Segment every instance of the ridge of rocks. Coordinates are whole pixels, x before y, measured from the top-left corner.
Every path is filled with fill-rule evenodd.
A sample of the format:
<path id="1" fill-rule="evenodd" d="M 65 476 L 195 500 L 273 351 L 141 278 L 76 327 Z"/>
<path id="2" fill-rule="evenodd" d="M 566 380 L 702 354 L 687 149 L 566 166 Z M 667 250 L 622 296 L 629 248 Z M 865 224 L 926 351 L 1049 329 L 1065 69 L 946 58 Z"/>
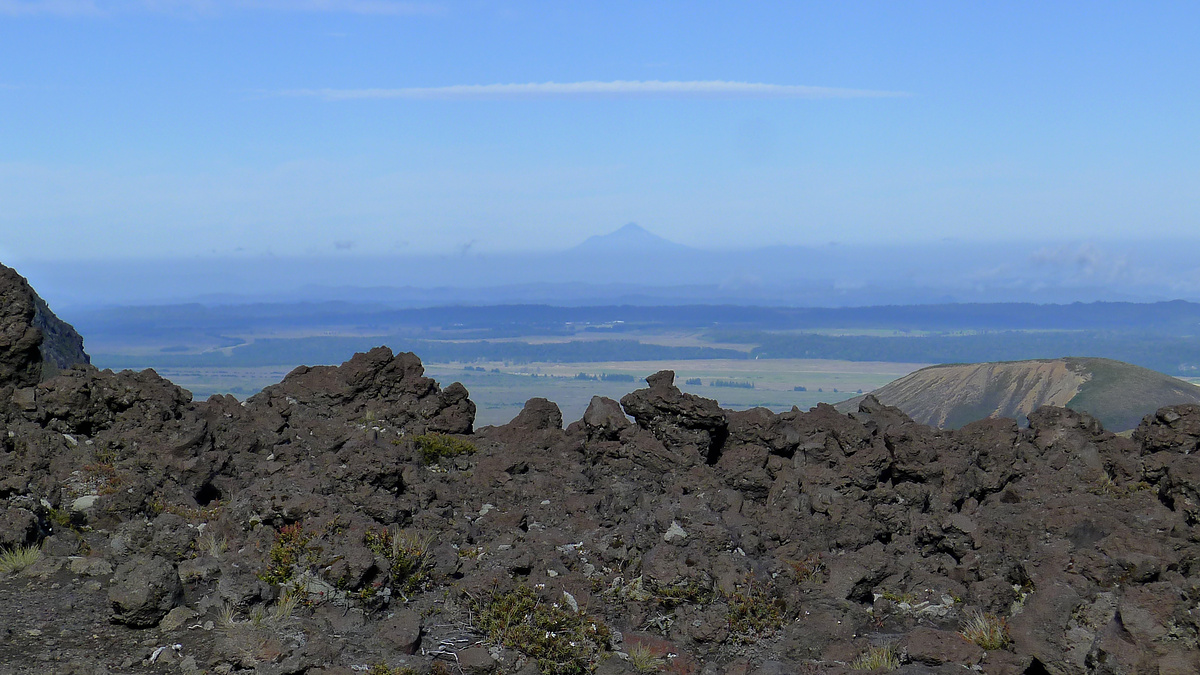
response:
<path id="1" fill-rule="evenodd" d="M 678 390 L 667 370 L 619 402 L 597 396 L 582 419 L 566 425 L 553 402 L 534 398 L 509 425 L 473 429 L 474 406 L 460 383 L 439 388 L 415 356 L 378 348 L 335 367 L 302 367 L 243 403 L 224 395 L 201 402 L 151 371 L 112 373 L 79 363 L 36 383 L 30 337 L 6 317 L 8 395 L 0 400 L 0 549 L 38 544 L 42 558 L 19 573 L 0 573 L 0 672 L 349 674 L 355 672 L 636 673 L 847 673 L 872 649 L 890 649 L 903 673 L 1193 673 L 1200 667 L 1200 405 L 1173 406 L 1146 417 L 1131 438 L 1115 436 L 1088 415 L 1048 406 L 1031 413 L 1027 429 L 1010 420 L 984 420 L 951 432 L 923 426 L 869 396 L 848 416 L 827 405 L 777 414 L 761 408 L 737 413 Z M 1005 644 L 984 649 L 960 634 L 971 617 L 987 615 L 1007 630 Z"/>

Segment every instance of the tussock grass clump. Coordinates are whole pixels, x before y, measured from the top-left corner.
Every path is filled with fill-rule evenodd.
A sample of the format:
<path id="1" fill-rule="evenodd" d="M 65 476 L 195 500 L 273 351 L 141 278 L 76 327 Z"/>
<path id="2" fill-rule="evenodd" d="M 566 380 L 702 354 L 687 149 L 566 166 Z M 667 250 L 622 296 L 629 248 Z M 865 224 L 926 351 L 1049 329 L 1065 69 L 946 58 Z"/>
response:
<path id="1" fill-rule="evenodd" d="M 432 579 L 432 565 L 429 550 L 433 540 L 432 536 L 393 527 L 381 530 L 368 530 L 365 536 L 365 544 L 373 553 L 388 560 L 390 564 L 389 576 L 392 587 L 403 594 L 424 590 Z"/>
<path id="2" fill-rule="evenodd" d="M 633 645 L 627 649 L 628 663 L 636 670 L 640 673 L 651 673 L 659 671 L 666 664 L 666 660 L 660 655 L 650 648 L 643 644 L 639 643 Z"/>
<path id="3" fill-rule="evenodd" d="M 228 548 L 227 539 L 212 532 L 206 531 L 199 536 L 194 545 L 197 553 L 210 556 L 215 558 L 221 556 Z"/>
<path id="4" fill-rule="evenodd" d="M 893 645 L 871 646 L 850 664 L 851 669 L 864 671 L 881 670 L 893 670 L 900 667 L 900 660 Z"/>
<path id="5" fill-rule="evenodd" d="M 425 433 L 414 438 L 416 445 L 424 464 L 433 464 L 438 462 L 443 458 L 476 453 L 476 447 L 472 443 L 443 434 L 437 433 Z"/>
<path id="6" fill-rule="evenodd" d="M 506 647 L 520 651 L 536 661 L 542 672 L 548 675 L 581 675 L 592 672 L 602 654 L 609 649 L 610 630 L 604 623 L 597 619 L 554 604 L 545 603 L 530 587 L 521 586 L 507 593 L 493 593 L 490 597 L 475 603 L 473 624 L 493 641 Z"/>
<path id="7" fill-rule="evenodd" d="M 1001 617 L 976 610 L 969 612 L 960 632 L 963 637 L 984 649 L 990 651 L 1001 649 L 1011 642 L 1007 621 Z"/>
<path id="8" fill-rule="evenodd" d="M 0 573 L 14 573 L 19 572 L 31 566 L 41 558 L 41 549 L 36 546 L 19 546 L 0 552 Z"/>

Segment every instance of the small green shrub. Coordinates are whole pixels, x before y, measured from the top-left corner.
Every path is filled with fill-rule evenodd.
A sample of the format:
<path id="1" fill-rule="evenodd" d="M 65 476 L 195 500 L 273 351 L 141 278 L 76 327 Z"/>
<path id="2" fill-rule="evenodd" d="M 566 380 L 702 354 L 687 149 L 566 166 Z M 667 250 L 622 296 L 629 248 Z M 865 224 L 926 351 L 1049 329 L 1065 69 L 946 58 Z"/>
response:
<path id="1" fill-rule="evenodd" d="M 415 443 L 424 464 L 433 464 L 438 462 L 443 458 L 475 453 L 477 449 L 472 443 L 443 434 L 435 433 L 429 433 L 416 436 Z"/>
<path id="2" fill-rule="evenodd" d="M 850 665 L 851 669 L 864 671 L 881 670 L 893 670 L 900 667 L 900 661 L 893 645 L 873 646 L 854 660 Z"/>
<path id="3" fill-rule="evenodd" d="M 258 575 L 260 579 L 274 585 L 286 584 L 293 578 L 296 566 L 303 562 L 310 562 L 316 551 L 310 544 L 314 534 L 305 531 L 301 523 L 297 523 L 280 528 L 277 532 L 274 544 L 268 554 L 267 569 Z"/>
<path id="4" fill-rule="evenodd" d="M 752 577 L 748 577 L 745 583 L 738 585 L 734 591 L 725 597 L 729 608 L 727 618 L 731 631 L 744 641 L 771 634 L 786 623 L 786 603 L 769 583 L 758 582 Z"/>
<path id="5" fill-rule="evenodd" d="M 899 592 L 888 590 L 884 590 L 880 592 L 880 598 L 887 600 L 898 605 L 902 604 L 913 605 L 917 603 L 917 597 L 915 593 L 909 592 Z"/>
<path id="6" fill-rule="evenodd" d="M 1109 475 L 1105 474 L 1092 485 L 1088 487 L 1088 491 L 1094 494 L 1118 498 L 1128 497 L 1142 491 L 1147 491 L 1152 489 L 1151 485 L 1145 481 L 1131 482 L 1124 485 L 1120 485 Z"/>
<path id="7" fill-rule="evenodd" d="M 969 612 L 960 632 L 965 638 L 986 650 L 990 651 L 1002 649 L 1010 642 L 1009 629 L 1005 618 L 975 610 Z"/>
<path id="8" fill-rule="evenodd" d="M 368 530 L 365 536 L 365 544 L 374 553 L 388 560 L 390 564 L 389 579 L 392 587 L 403 594 L 424 590 L 431 580 L 432 564 L 429 553 L 432 537 L 394 527 L 380 530 Z"/>
<path id="9" fill-rule="evenodd" d="M 812 582 L 819 583 L 823 582 L 828 573 L 828 569 L 821 557 L 819 553 L 814 553 L 799 561 L 791 560 L 786 560 L 787 565 L 791 568 L 792 574 L 797 583 Z"/>
<path id="10" fill-rule="evenodd" d="M 70 527 L 72 523 L 72 516 L 70 511 L 66 509 L 61 509 L 51 508 L 48 515 L 48 519 L 55 525 L 65 528 Z"/>
<path id="11" fill-rule="evenodd" d="M 494 593 L 488 598 L 474 605 L 474 624 L 494 642 L 522 652 L 536 661 L 542 672 L 548 675 L 582 675 L 593 670 L 601 655 L 609 648 L 610 629 L 599 620 L 557 605 L 544 603 L 530 587 L 521 586 L 507 593 Z"/>
<path id="12" fill-rule="evenodd" d="M 686 604 L 707 604 L 715 600 L 716 594 L 712 586 L 694 578 L 672 584 L 649 583 L 645 589 L 650 595 L 652 599 L 660 604 L 666 609 L 671 609 Z"/>
<path id="13" fill-rule="evenodd" d="M 36 546 L 20 546 L 0 552 L 0 573 L 14 573 L 19 572 L 31 566 L 39 560 L 41 556 L 41 549 Z"/>

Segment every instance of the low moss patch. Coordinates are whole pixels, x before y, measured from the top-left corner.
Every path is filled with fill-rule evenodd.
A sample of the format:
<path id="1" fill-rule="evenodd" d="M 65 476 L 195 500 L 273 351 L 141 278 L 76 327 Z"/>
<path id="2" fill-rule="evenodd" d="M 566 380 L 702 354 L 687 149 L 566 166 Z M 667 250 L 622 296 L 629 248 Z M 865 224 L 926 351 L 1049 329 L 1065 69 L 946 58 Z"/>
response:
<path id="1" fill-rule="evenodd" d="M 367 670 L 368 675 L 418 675 L 418 671 L 411 667 L 392 667 L 381 663 L 373 665 L 368 672 Z"/>
<path id="2" fill-rule="evenodd" d="M 422 461 L 426 464 L 433 464 L 438 462 L 443 458 L 476 453 L 476 447 L 472 443 L 448 435 L 436 433 L 427 433 L 415 437 L 416 448 L 420 454 Z"/>

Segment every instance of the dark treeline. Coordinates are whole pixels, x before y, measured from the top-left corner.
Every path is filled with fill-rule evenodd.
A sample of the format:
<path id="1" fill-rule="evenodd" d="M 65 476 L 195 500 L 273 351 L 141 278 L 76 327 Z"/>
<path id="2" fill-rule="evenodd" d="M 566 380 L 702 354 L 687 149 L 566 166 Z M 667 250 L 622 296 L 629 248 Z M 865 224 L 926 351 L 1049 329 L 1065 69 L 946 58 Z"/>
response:
<path id="1" fill-rule="evenodd" d="M 654 345 L 631 340 L 592 340 L 555 343 L 531 343 L 519 341 L 443 341 L 415 340 L 403 337 L 320 337 L 260 339 L 231 349 L 195 354 L 164 352 L 149 356 L 93 354 L 97 366 L 113 368 L 167 367 L 246 367 L 341 363 L 355 352 L 386 344 L 395 351 L 414 351 L 424 360 L 434 362 L 506 361 L 515 363 L 768 358 L 792 358 L 923 363 L 961 363 L 1086 356 L 1116 359 L 1173 375 L 1200 375 L 1200 339 L 1167 335 L 1110 331 L 1006 331 L 952 336 L 890 337 L 753 332 L 746 332 L 727 337 L 758 345 L 749 353 L 729 349 Z"/>
<path id="2" fill-rule="evenodd" d="M 1104 331 L 1015 332 L 1007 331 L 969 335 L 913 337 L 835 336 L 811 334 L 779 334 L 763 333 L 741 336 L 758 343 L 751 355 L 763 358 L 813 358 L 858 361 L 878 361 L 924 363 L 963 363 L 1087 356 L 1115 359 L 1174 375 L 1200 375 L 1200 338 Z"/>
<path id="3" fill-rule="evenodd" d="M 878 329 L 939 332 L 970 330 L 1095 330 L 1144 332 L 1193 336 L 1200 325 L 1200 304 L 1175 301 L 1155 303 L 1079 303 L 1064 305 L 1008 304 L 957 304 L 824 308 L 713 306 L 704 305 L 559 307 L 543 305 L 455 306 L 412 309 L 392 309 L 378 305 L 337 302 L 288 304 L 138 306 L 79 312 L 67 318 L 85 335 L 107 338 L 170 340 L 175 335 L 182 341 L 197 335 L 242 335 L 280 330 L 323 328 L 432 339 L 447 333 L 461 333 L 481 339 L 535 335 L 573 334 L 581 331 L 620 332 L 637 329 L 673 329 L 759 330 Z"/>

